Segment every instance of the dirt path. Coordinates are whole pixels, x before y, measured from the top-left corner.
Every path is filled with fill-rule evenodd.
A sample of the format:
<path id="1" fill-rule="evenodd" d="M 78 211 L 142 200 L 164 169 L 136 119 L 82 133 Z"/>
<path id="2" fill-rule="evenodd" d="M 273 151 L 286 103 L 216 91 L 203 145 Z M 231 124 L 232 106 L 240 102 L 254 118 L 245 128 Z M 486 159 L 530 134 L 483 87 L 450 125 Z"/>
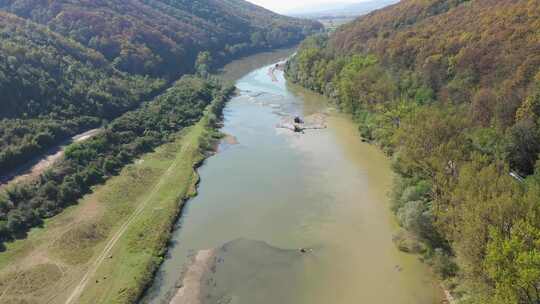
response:
<path id="1" fill-rule="evenodd" d="M 4 176 L 0 176 L 0 189 L 1 189 L 12 183 L 16 183 L 34 178 L 40 175 L 62 157 L 66 148 L 69 144 L 82 142 L 91 138 L 100 133 L 103 129 L 93 129 L 75 136 L 58 146 L 50 149 L 43 155 L 35 159 L 15 170 L 9 174 Z"/>
<path id="2" fill-rule="evenodd" d="M 77 299 L 79 298 L 90 279 L 96 272 L 99 267 L 110 253 L 113 248 L 130 226 L 144 210 L 154 197 L 154 196 L 163 184 L 169 177 L 172 171 L 180 160 L 181 158 L 177 157 L 174 162 L 170 165 L 165 173 L 154 187 L 148 196 L 137 208 L 120 228 L 107 243 L 105 247 L 100 254 L 85 273 L 79 283 L 75 287 L 73 291 L 65 302 L 65 304 L 76 303 Z M 183 146 L 180 153 L 183 153 L 190 148 L 190 144 L 188 143 L 184 146 Z"/>
<path id="3" fill-rule="evenodd" d="M 148 259 L 142 251 L 162 241 L 161 236 L 170 230 L 169 222 L 178 210 L 178 195 L 184 197 L 192 194 L 196 175 L 193 167 L 203 156 L 199 150 L 199 139 L 203 134 L 204 124 L 200 123 L 179 135 L 174 141 L 144 156 L 102 186 L 98 186 L 92 194 L 84 197 L 77 206 L 70 207 L 61 214 L 47 221 L 43 228 L 33 229 L 27 238 L 9 243 L 6 250 L 0 253 L 0 303 L 82 303 L 109 303 L 124 288 L 134 290 L 140 287 L 131 281 L 133 277 L 145 271 L 144 265 L 138 268 L 124 264 L 127 260 L 139 262 L 139 258 Z M 145 238 L 141 240 L 140 233 L 145 233 Z M 131 231 L 138 235 L 130 238 Z M 168 212 L 154 212 L 162 209 Z"/>
<path id="4" fill-rule="evenodd" d="M 28 254 L 20 252 L 22 256 L 21 260 L 2 269 L 2 274 L 10 273 L 14 273 L 15 277 L 0 293 L 0 303 L 4 303 L 5 297 L 17 286 L 24 277 L 27 271 L 37 266 L 44 265 L 53 265 L 57 267 L 61 274 L 61 278 L 64 278 L 68 273 L 70 266 L 61 261 L 49 251 L 53 245 L 61 239 L 69 231 L 80 224 L 91 220 L 99 216 L 101 209 L 97 204 L 97 200 L 93 200 L 86 204 L 82 205 L 80 211 L 77 215 L 68 216 L 63 220 L 63 224 L 50 227 L 50 229 L 42 242 L 32 242 L 31 247 L 33 247 Z M 28 294 L 29 300 L 31 298 Z"/>
<path id="5" fill-rule="evenodd" d="M 446 288 L 441 284 L 441 289 L 442 287 L 447 303 L 450 304 L 456 304 L 457 302 L 448 289 Z"/>

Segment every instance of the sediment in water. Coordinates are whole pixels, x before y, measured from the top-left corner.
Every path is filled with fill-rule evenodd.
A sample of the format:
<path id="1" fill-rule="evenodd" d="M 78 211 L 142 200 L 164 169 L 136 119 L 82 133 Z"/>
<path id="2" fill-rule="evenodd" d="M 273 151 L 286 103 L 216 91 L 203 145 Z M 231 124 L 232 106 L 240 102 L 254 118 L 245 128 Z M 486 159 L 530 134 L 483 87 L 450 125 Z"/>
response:
<path id="1" fill-rule="evenodd" d="M 196 253 L 186 265 L 177 284 L 177 288 L 168 304 L 207 304 L 238 303 L 270 303 L 296 303 L 301 280 L 299 279 L 307 261 L 315 257 L 314 249 L 307 249 L 303 251 L 296 249 L 283 249 L 272 246 L 265 242 L 243 239 L 237 239 L 215 249 L 207 250 L 202 250 Z M 280 294 L 276 295 L 274 289 L 268 289 L 264 286 L 270 286 L 275 283 Z M 255 294 L 251 291 L 255 289 L 259 290 Z"/>
<path id="2" fill-rule="evenodd" d="M 201 292 L 202 290 L 201 285 L 203 280 L 204 274 L 210 271 L 215 260 L 215 250 L 200 250 L 193 258 L 182 275 L 180 286 L 172 298 L 169 304 L 202 304 Z"/>

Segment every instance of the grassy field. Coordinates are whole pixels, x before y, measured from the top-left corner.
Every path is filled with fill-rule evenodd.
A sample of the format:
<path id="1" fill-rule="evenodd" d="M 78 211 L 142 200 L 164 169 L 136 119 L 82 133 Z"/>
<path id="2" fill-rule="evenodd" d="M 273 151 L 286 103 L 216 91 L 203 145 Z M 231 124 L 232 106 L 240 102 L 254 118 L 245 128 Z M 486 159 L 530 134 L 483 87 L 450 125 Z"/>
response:
<path id="1" fill-rule="evenodd" d="M 33 229 L 25 239 L 8 244 L 7 251 L 0 253 L 0 303 L 66 303 L 131 303 L 139 297 L 144 288 L 152 280 L 152 274 L 160 262 L 170 234 L 170 229 L 178 215 L 185 200 L 195 195 L 198 176 L 194 167 L 205 158 L 200 148 L 211 132 L 207 114 L 199 123 L 179 134 L 175 140 L 146 155 L 133 164 L 128 166 L 117 176 L 110 179 L 103 185 L 96 187 L 93 193 L 83 198 L 78 205 L 69 208 L 60 215 L 48 220 L 42 228 Z"/>

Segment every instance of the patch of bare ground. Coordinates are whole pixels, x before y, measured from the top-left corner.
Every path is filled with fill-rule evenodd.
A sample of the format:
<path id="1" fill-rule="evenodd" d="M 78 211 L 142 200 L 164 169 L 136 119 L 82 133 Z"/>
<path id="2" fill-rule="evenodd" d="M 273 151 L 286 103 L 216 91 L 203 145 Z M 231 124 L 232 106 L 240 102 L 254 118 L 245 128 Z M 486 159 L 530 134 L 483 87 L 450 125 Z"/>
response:
<path id="1" fill-rule="evenodd" d="M 62 276 L 62 272 L 58 266 L 50 263 L 48 264 L 39 264 L 18 272 L 12 272 L 2 277 L 2 284 L 12 285 L 16 284 L 18 288 L 12 288 L 13 292 L 10 294 L 17 295 L 23 295 L 35 292 L 51 286 Z"/>
<path id="2" fill-rule="evenodd" d="M 94 248 L 97 244 L 105 239 L 106 235 L 98 225 L 99 224 L 88 222 L 90 223 L 82 223 L 63 233 L 61 237 L 55 241 L 52 245 L 57 253 L 56 255 L 65 262 L 71 265 L 75 265 L 88 262 L 94 254 Z"/>
<path id="3" fill-rule="evenodd" d="M 276 128 L 281 129 L 287 129 L 297 133 L 302 133 L 306 130 L 327 129 L 327 119 L 328 115 L 323 113 L 316 113 L 311 115 L 307 116 L 303 119 L 299 117 L 286 116 L 282 117 L 281 121 L 276 126 Z"/>
<path id="4" fill-rule="evenodd" d="M 239 144 L 239 143 L 238 139 L 234 136 L 227 134 L 226 133 L 222 141 L 228 145 L 235 145 Z"/>
<path id="5" fill-rule="evenodd" d="M 202 250 L 197 253 L 187 267 L 181 280 L 181 284 L 172 298 L 169 304 L 198 304 L 202 303 L 201 298 L 201 286 L 204 274 L 210 271 L 215 259 L 215 250 Z"/>
<path id="6" fill-rule="evenodd" d="M 224 134 L 223 137 L 220 142 L 219 141 L 216 145 L 215 151 L 218 153 L 222 152 L 228 149 L 233 146 L 238 145 L 239 143 L 238 139 L 234 136 L 229 134 Z"/>

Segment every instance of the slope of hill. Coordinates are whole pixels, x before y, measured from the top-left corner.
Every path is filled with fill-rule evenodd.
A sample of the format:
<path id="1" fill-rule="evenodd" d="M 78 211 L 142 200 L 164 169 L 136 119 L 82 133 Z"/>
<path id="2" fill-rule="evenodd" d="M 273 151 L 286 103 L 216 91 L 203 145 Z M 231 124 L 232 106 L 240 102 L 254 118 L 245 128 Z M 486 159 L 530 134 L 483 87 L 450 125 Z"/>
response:
<path id="1" fill-rule="evenodd" d="M 195 71 L 195 64 L 200 53 L 206 52 L 204 66 L 217 65 L 247 53 L 289 45 L 299 41 L 308 34 L 321 28 L 320 23 L 281 16 L 241 0 L 200 0 L 196 1 L 134 0 L 124 1 L 114 0 L 87 1 L 83 0 L 0 0 L 0 8 L 10 12 L 0 12 L 0 91 L 3 95 L 0 110 L 0 177 L 42 152 L 75 134 L 100 125 L 139 105 L 165 87 L 161 78 L 171 81 L 186 73 Z"/>
<path id="2" fill-rule="evenodd" d="M 119 69 L 132 73 L 174 78 L 181 74 L 192 71 L 197 54 L 202 51 L 209 51 L 220 61 L 258 50 L 290 45 L 303 39 L 306 34 L 320 29 L 320 23 L 281 16 L 242 0 L 180 0 L 176 1 L 164 0 L 106 0 L 94 1 L 72 0 L 37 1 L 23 0 L 1 0 L 0 8 L 36 22 L 46 25 L 51 29 L 100 52 Z"/>
<path id="3" fill-rule="evenodd" d="M 63 37 L 41 26 L 32 23 L 10 14 L 0 12 L 0 93 L 2 97 L 0 103 L 0 172 L 7 172 L 28 160 L 38 153 L 77 133 L 100 125 L 103 119 L 109 120 L 139 105 L 141 101 L 163 86 L 163 82 L 153 80 L 139 76 L 132 76 L 119 72 L 113 68 L 101 54 Z"/>
<path id="4" fill-rule="evenodd" d="M 471 93 L 478 87 L 498 90 L 505 105 L 516 108 L 526 95 L 527 88 L 534 76 L 540 63 L 539 25 L 538 16 L 539 3 L 534 1 L 501 1 L 497 0 L 475 1 L 454 0 L 452 1 L 407 1 L 376 14 L 369 15 L 348 26 L 334 35 L 330 43 L 340 53 L 357 52 L 375 54 L 386 64 L 402 69 L 412 70 L 426 75 L 425 79 L 442 99 L 455 102 L 463 102 L 472 99 Z M 457 82 L 462 81 L 467 82 L 468 88 L 456 88 Z M 504 123 L 511 124 L 512 117 L 502 117 Z"/>
<path id="5" fill-rule="evenodd" d="M 404 0 L 397 4 L 364 16 L 345 26 L 329 37 L 319 36 L 306 40 L 294 60 L 288 64 L 287 72 L 289 79 L 331 97 L 345 111 L 352 113 L 359 123 L 362 136 L 379 144 L 394 157 L 394 169 L 400 177 L 393 194 L 393 209 L 406 232 L 395 237 L 399 247 L 405 250 L 420 252 L 451 287 L 459 286 L 455 292 L 469 303 L 537 303 L 540 299 L 540 267 L 538 261 L 540 249 L 540 168 L 538 164 L 540 146 L 540 2 L 524 0 Z"/>

